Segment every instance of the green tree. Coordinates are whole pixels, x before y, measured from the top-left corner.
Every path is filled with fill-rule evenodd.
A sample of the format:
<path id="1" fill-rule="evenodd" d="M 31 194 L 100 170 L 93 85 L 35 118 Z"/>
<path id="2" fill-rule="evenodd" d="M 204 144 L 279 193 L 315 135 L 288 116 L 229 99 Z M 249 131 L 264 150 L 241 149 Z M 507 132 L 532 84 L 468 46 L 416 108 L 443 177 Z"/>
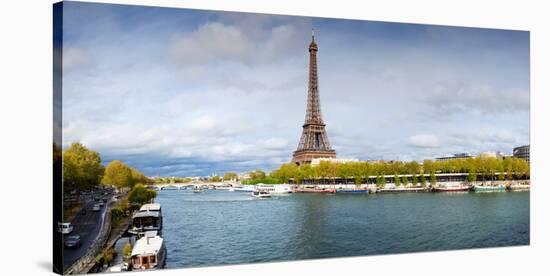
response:
<path id="1" fill-rule="evenodd" d="M 399 186 L 401 185 L 400 183 L 400 179 L 396 173 L 394 176 L 394 180 L 395 186 Z"/>
<path id="2" fill-rule="evenodd" d="M 418 178 L 416 174 L 417 173 L 414 173 L 412 179 L 412 184 L 416 186 L 418 183 Z"/>
<path id="3" fill-rule="evenodd" d="M 213 175 L 215 176 L 211 177 L 210 181 L 215 182 L 221 182 L 222 180 L 223 179 L 219 176 L 217 175 Z"/>
<path id="4" fill-rule="evenodd" d="M 63 161 L 63 185 L 66 190 L 73 189 L 89 189 L 99 184 L 104 171 L 99 153 L 88 149 L 80 143 L 74 143 L 62 153 Z"/>
<path id="5" fill-rule="evenodd" d="M 129 187 L 127 188 L 132 188 L 135 184 L 132 172 L 132 169 L 121 161 L 117 160 L 114 160 L 109 163 L 105 169 L 105 174 L 102 181 L 103 185 L 113 185 L 120 188 Z"/>
<path id="6" fill-rule="evenodd" d="M 477 173 L 473 172 L 475 171 L 471 171 L 468 173 L 468 177 L 467 177 L 469 182 L 475 182 L 477 179 Z"/>
<path id="7" fill-rule="evenodd" d="M 144 204 L 149 202 L 156 197 L 157 193 L 156 191 L 148 188 L 144 185 L 140 183 L 137 183 L 130 192 L 128 196 L 128 200 L 132 203 Z"/>
<path id="8" fill-rule="evenodd" d="M 377 177 L 377 187 L 381 188 L 385 187 L 385 180 L 383 176 L 379 175 Z"/>
<path id="9" fill-rule="evenodd" d="M 130 184 L 130 188 L 133 187 L 134 184 L 139 183 L 150 183 L 151 181 L 142 173 L 136 169 L 134 168 L 130 168 L 131 172 L 132 180 Z"/>
<path id="10" fill-rule="evenodd" d="M 124 260 L 129 260 L 132 250 L 132 246 L 131 243 L 128 242 L 123 248 L 123 256 Z"/>
<path id="11" fill-rule="evenodd" d="M 232 180 L 236 180 L 238 176 L 237 173 L 233 172 L 226 172 L 223 177 L 224 182 L 225 181 Z"/>
<path id="12" fill-rule="evenodd" d="M 254 171 L 249 173 L 250 177 L 254 180 L 258 179 L 262 179 L 266 178 L 266 173 L 263 171 L 259 169 L 258 169 Z"/>
<path id="13" fill-rule="evenodd" d="M 406 186 L 408 182 L 408 180 L 406 176 L 402 176 L 401 179 L 401 181 L 402 185 Z"/>
<path id="14" fill-rule="evenodd" d="M 296 164 L 290 163 L 284 163 L 286 164 L 282 164 L 280 168 L 276 170 L 273 171 L 270 175 L 270 177 L 279 180 L 276 182 L 287 183 L 292 178 L 296 178 L 298 174 L 298 167 Z"/>
<path id="15" fill-rule="evenodd" d="M 435 173 L 432 172 L 430 175 L 430 182 L 433 187 L 436 183 L 436 177 Z"/>

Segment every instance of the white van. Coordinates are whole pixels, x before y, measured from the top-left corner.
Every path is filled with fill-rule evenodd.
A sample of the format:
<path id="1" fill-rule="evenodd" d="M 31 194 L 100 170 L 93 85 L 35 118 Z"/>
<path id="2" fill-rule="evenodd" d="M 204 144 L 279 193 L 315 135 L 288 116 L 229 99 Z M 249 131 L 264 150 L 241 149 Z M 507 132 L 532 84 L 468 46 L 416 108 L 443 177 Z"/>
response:
<path id="1" fill-rule="evenodd" d="M 58 226 L 59 232 L 65 235 L 66 234 L 70 234 L 73 230 L 74 229 L 73 225 L 69 222 L 64 222 L 66 223 L 58 223 Z"/>

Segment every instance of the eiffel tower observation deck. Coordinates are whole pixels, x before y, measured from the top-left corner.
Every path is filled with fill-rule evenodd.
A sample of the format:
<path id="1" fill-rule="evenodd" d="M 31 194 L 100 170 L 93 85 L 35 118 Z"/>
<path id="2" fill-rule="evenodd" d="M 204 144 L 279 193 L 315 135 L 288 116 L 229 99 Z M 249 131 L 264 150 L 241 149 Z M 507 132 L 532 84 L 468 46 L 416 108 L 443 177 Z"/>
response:
<path id="1" fill-rule="evenodd" d="M 312 40 L 309 46 L 309 77 L 307 103 L 307 109 L 301 137 L 297 150 L 293 152 L 292 162 L 298 165 L 309 164 L 313 158 L 336 158 L 336 152 L 332 149 L 325 129 L 325 125 L 322 118 L 318 85 L 317 60 L 317 56 L 318 48 L 314 38 L 314 34 L 312 30 Z"/>

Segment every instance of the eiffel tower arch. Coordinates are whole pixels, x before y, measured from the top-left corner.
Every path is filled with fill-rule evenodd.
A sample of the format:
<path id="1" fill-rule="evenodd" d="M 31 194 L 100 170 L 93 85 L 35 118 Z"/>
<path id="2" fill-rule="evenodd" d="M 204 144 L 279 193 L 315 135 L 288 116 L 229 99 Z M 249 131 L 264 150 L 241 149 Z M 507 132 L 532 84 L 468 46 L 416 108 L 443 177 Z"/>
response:
<path id="1" fill-rule="evenodd" d="M 312 40 L 309 46 L 309 72 L 308 91 L 306 115 L 301 137 L 297 150 L 293 152 L 292 162 L 298 165 L 309 164 L 313 158 L 336 158 L 336 152 L 331 147 L 322 117 L 320 104 L 320 100 L 318 87 L 317 56 L 318 48 L 314 39 L 314 35 L 312 32 Z"/>

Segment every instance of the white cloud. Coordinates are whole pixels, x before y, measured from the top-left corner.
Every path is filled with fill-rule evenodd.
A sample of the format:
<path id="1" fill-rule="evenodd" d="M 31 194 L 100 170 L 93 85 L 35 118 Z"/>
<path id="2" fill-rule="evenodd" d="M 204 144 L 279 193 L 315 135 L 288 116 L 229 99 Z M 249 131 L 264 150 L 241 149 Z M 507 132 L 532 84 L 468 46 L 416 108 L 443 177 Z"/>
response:
<path id="1" fill-rule="evenodd" d="M 68 70 L 79 66 L 86 65 L 87 62 L 88 64 L 89 59 L 86 53 L 81 49 L 77 47 L 64 47 L 63 49 L 62 58 L 63 68 L 64 70 Z"/>
<path id="2" fill-rule="evenodd" d="M 415 135 L 410 137 L 408 140 L 410 146 L 422 148 L 436 148 L 440 146 L 440 142 L 437 136 L 428 134 L 421 134 L 419 135 Z"/>
<path id="3" fill-rule="evenodd" d="M 451 82 L 439 82 L 432 87 L 432 90 L 427 92 L 427 103 L 443 113 L 452 113 L 474 111 L 480 111 L 483 113 L 501 113 L 513 111 L 529 111 L 529 92 L 518 89 L 508 88 L 498 89 L 491 85 L 487 84 L 483 84 L 467 83 L 463 81 L 453 81 Z"/>

